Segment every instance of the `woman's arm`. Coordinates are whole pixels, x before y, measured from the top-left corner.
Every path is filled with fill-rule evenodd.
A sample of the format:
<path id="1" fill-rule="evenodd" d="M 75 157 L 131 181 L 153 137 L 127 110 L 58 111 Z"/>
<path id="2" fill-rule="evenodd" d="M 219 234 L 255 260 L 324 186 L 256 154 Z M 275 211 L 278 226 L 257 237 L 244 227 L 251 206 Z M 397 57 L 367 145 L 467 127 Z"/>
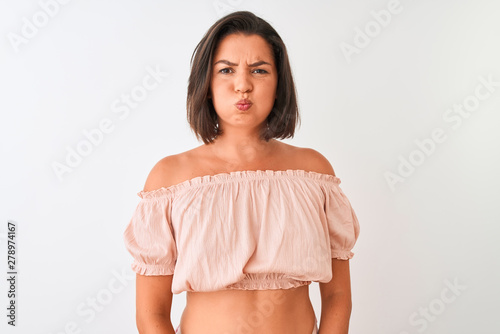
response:
<path id="1" fill-rule="evenodd" d="M 173 295 L 171 291 L 171 287 L 173 275 L 161 276 L 144 276 L 136 273 L 136 321 L 138 330 L 140 334 L 176 334 L 171 321 L 171 307 Z"/>
<path id="2" fill-rule="evenodd" d="M 348 334 L 349 323 L 352 307 L 351 295 L 350 278 L 349 260 L 343 260 L 332 258 L 332 268 L 333 276 L 331 281 L 327 283 L 319 283 L 322 303 L 321 320 L 320 318 L 319 334 Z"/>
<path id="3" fill-rule="evenodd" d="M 171 322 L 171 307 L 173 295 L 171 290 L 173 275 L 149 276 L 136 274 L 136 323 L 140 334 L 176 334 Z M 150 191 L 165 187 L 172 185 L 174 173 L 178 168 L 175 156 L 167 156 L 155 164 L 148 176 L 144 187 L 144 191 Z"/>

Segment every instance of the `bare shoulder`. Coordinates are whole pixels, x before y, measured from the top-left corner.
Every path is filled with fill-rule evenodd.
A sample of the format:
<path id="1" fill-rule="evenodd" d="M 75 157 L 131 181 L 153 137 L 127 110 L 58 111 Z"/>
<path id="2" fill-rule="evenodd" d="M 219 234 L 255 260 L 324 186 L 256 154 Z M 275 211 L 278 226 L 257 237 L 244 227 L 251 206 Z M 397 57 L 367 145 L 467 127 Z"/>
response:
<path id="1" fill-rule="evenodd" d="M 190 178 L 192 173 L 190 166 L 196 165 L 192 162 L 196 160 L 202 147 L 200 146 L 187 151 L 167 156 L 158 161 L 153 167 L 148 176 L 144 187 L 144 191 L 149 191 L 171 186 Z"/>
<path id="2" fill-rule="evenodd" d="M 159 160 L 153 167 L 150 172 L 148 176 L 144 187 L 144 191 L 150 191 L 158 189 L 164 187 L 168 187 L 174 184 L 177 176 L 177 172 L 179 169 L 179 155 L 170 155 Z"/>
<path id="3" fill-rule="evenodd" d="M 297 154 L 297 158 L 305 164 L 305 169 L 309 171 L 313 171 L 318 173 L 329 174 L 335 176 L 334 170 L 331 164 L 327 158 L 322 154 L 316 150 L 311 148 L 297 147 L 296 154 Z"/>

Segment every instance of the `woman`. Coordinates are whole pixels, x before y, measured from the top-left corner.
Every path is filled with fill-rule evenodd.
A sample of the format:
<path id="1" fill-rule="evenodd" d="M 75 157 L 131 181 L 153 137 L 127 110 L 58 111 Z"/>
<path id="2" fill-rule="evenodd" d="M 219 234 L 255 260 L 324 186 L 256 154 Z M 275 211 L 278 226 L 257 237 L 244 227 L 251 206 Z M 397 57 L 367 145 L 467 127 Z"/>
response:
<path id="1" fill-rule="evenodd" d="M 275 139 L 292 137 L 299 118 L 294 85 L 286 49 L 279 35 L 267 22 L 247 11 L 239 11 L 221 18 L 207 32 L 193 53 L 187 100 L 188 121 L 197 138 L 201 138 L 205 144 L 188 151 L 163 158 L 151 170 L 143 190 L 138 193 L 141 200 L 124 234 L 127 248 L 134 258 L 133 269 L 137 274 L 136 291 L 137 325 L 140 333 L 218 334 L 223 333 L 294 333 L 301 334 L 318 333 L 318 325 L 308 293 L 309 283 L 319 281 L 322 303 L 320 333 L 334 334 L 347 333 L 351 309 L 349 260 L 354 255 L 351 251 L 359 235 L 359 224 L 351 205 L 339 186 L 340 181 L 327 159 L 315 150 L 288 145 Z M 186 307 L 175 332 L 170 319 L 172 296 L 186 290 Z"/>

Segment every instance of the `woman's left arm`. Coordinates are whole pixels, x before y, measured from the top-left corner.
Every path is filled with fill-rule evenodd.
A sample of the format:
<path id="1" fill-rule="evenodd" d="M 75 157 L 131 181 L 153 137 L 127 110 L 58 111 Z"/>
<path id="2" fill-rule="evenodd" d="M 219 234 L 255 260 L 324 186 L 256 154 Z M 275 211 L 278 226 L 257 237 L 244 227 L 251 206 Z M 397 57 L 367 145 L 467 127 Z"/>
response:
<path id="1" fill-rule="evenodd" d="M 348 334 L 349 324 L 352 307 L 350 280 L 350 275 L 349 260 L 344 260 L 332 258 L 332 280 L 327 283 L 319 283 L 322 304 L 321 309 L 321 316 L 319 330 L 318 334 Z"/>

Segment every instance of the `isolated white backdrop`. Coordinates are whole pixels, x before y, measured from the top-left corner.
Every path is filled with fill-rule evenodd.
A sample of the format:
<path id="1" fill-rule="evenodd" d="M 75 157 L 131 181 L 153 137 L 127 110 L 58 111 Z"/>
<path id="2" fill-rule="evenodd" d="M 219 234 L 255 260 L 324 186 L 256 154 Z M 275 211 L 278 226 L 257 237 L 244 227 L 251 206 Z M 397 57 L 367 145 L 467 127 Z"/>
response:
<path id="1" fill-rule="evenodd" d="M 298 91 L 302 124 L 290 144 L 317 149 L 330 160 L 358 216 L 362 230 L 351 261 L 353 308 L 350 333 L 499 333 L 499 228 L 500 106 L 500 2 L 483 0 L 415 1 L 296 1 L 204 0 L 193 1 L 26 1 L 0 0 L 1 53 L 0 74 L 1 210 L 1 277 L 7 277 L 6 233 L 8 219 L 17 222 L 18 271 L 16 328 L 7 325 L 7 280 L 0 279 L 1 333 L 135 333 L 135 277 L 129 266 L 132 260 L 123 243 L 123 232 L 137 203 L 148 172 L 159 159 L 200 145 L 189 129 L 186 119 L 185 100 L 191 53 L 205 32 L 219 17 L 235 10 L 251 10 L 274 26 L 287 44 Z M 173 296 L 172 321 L 176 328 L 185 305 L 185 293 Z M 321 307 L 318 283 L 311 284 L 310 295 L 319 320 Z M 102 141 L 85 146 L 85 132 L 101 128 Z M 65 162 L 70 151 L 87 149 L 87 156 Z M 149 90 L 140 89 L 145 78 L 156 70 L 156 81 L 148 79 Z M 138 98 L 127 105 L 123 99 L 132 93 Z"/>

